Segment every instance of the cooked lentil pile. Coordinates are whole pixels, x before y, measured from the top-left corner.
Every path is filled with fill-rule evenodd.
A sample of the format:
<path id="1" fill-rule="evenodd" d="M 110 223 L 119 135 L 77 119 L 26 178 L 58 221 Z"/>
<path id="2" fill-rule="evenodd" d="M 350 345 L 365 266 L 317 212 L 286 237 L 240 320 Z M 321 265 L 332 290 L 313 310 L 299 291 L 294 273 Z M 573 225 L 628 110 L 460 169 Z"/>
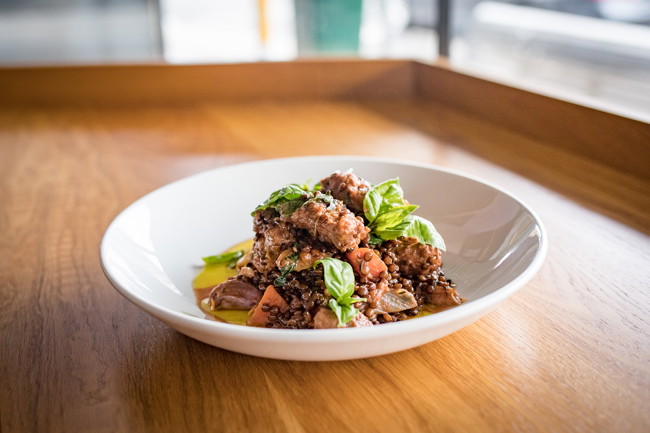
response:
<path id="1" fill-rule="evenodd" d="M 375 186 L 352 173 L 335 172 L 313 187 L 291 184 L 275 192 L 254 210 L 254 245 L 237 263 L 238 275 L 216 286 L 210 293 L 209 304 L 211 309 L 250 309 L 248 325 L 275 328 L 324 328 L 369 326 L 402 320 L 418 314 L 425 305 L 452 306 L 462 302 L 452 282 L 446 278 L 442 269 L 444 242 L 430 222 L 412 214 L 417 206 L 409 204 L 404 198 L 398 179 L 392 179 Z"/>

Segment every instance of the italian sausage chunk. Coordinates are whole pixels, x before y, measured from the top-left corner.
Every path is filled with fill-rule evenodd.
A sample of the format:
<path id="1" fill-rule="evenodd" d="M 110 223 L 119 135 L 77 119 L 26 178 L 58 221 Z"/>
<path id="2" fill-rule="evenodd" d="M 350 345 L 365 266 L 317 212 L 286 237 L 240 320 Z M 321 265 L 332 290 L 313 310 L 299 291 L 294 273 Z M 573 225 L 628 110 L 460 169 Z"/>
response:
<path id="1" fill-rule="evenodd" d="M 341 201 L 334 200 L 329 204 L 317 201 L 310 201 L 306 203 L 289 216 L 287 219 L 297 227 L 307 230 L 311 236 L 323 242 L 331 244 L 341 251 L 345 251 L 352 248 L 356 248 L 362 240 L 368 236 L 369 230 L 364 224 L 362 220 L 358 218 L 349 210 L 345 206 Z"/>
<path id="2" fill-rule="evenodd" d="M 368 182 L 351 173 L 342 174 L 340 173 L 334 173 L 320 181 L 323 191 L 330 191 L 333 197 L 344 202 L 349 209 L 357 213 L 363 212 L 363 202 L 366 194 L 370 188 Z"/>

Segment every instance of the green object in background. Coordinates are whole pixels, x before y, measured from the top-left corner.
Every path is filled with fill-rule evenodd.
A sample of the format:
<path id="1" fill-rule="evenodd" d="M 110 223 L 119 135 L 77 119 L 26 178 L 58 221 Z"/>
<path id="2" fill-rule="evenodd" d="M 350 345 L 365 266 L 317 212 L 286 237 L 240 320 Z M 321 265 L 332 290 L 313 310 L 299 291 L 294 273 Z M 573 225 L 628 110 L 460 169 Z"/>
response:
<path id="1" fill-rule="evenodd" d="M 359 49 L 359 34 L 361 18 L 362 0 L 295 0 L 298 46 L 300 55 L 323 55 L 356 54 Z"/>

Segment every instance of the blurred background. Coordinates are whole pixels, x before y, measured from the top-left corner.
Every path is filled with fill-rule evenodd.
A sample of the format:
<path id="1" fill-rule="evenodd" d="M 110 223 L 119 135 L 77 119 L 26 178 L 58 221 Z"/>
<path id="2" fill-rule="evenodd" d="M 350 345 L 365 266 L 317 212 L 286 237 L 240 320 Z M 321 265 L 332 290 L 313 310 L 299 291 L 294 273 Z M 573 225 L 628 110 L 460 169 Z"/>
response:
<path id="1" fill-rule="evenodd" d="M 0 66 L 161 62 L 176 63 L 223 63 L 290 60 L 316 57 L 409 58 L 431 63 L 443 55 L 455 67 L 484 77 L 613 111 L 647 121 L 650 117 L 650 0 L 236 0 L 0 0 Z"/>

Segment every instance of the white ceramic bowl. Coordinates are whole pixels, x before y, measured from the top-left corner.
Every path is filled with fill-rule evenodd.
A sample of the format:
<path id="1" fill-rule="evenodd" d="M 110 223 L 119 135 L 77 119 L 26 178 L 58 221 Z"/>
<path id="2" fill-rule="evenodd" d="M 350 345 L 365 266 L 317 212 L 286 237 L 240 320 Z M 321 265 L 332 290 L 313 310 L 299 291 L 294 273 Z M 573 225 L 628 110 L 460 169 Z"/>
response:
<path id="1" fill-rule="evenodd" d="M 163 187 L 141 198 L 118 215 L 106 231 L 101 247 L 101 261 L 106 275 L 119 292 L 136 305 L 183 334 L 217 347 L 256 356 L 292 360 L 338 360 L 368 357 L 395 352 L 427 343 L 447 335 L 475 321 L 516 291 L 532 278 L 543 262 L 547 247 L 545 231 L 539 219 L 529 208 L 498 187 L 460 173 L 427 165 L 363 157 L 332 157 L 328 156 L 269 160 L 230 166 L 198 174 Z M 431 220 L 446 241 L 447 251 L 442 257 L 446 276 L 456 281 L 458 293 L 469 301 L 455 308 L 417 319 L 365 328 L 314 330 L 286 330 L 239 326 L 207 320 L 196 305 L 191 284 L 201 257 L 214 254 L 252 236 L 252 210 L 273 191 L 289 183 L 315 182 L 337 170 L 351 169 L 374 184 L 399 176 L 407 200 L 421 206 L 415 213 Z"/>

